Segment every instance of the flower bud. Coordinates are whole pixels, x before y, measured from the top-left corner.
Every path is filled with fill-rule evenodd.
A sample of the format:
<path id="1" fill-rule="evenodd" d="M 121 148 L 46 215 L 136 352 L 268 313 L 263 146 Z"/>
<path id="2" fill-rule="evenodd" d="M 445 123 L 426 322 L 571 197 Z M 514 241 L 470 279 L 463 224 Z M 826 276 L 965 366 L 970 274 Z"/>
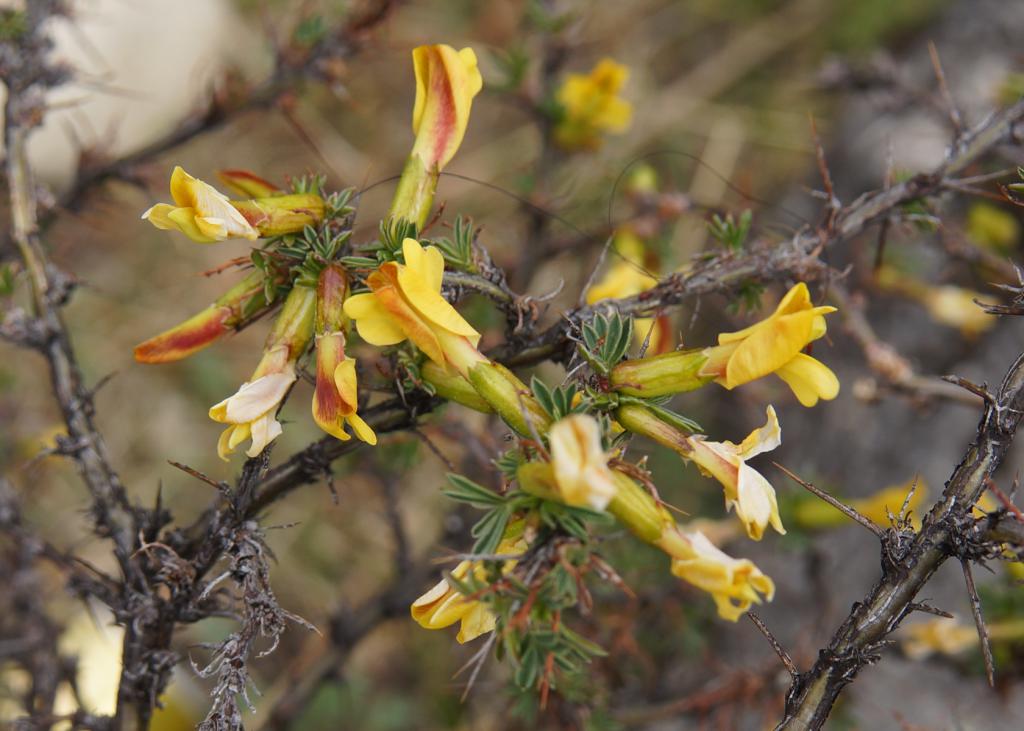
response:
<path id="1" fill-rule="evenodd" d="M 262 237 L 270 237 L 301 232 L 307 225 L 312 226 L 317 224 L 323 219 L 325 208 L 324 200 L 318 194 L 292 194 L 247 200 L 237 200 L 229 202 Z"/>
<path id="2" fill-rule="evenodd" d="M 262 271 L 254 271 L 204 310 L 186 321 L 136 346 L 133 353 L 137 362 L 150 364 L 171 362 L 187 357 L 211 344 L 254 316 L 246 311 L 253 298 L 262 294 L 266 277 Z M 270 308 L 264 303 L 263 310 Z"/>
<path id="3" fill-rule="evenodd" d="M 260 198 L 285 195 L 285 193 L 270 182 L 246 170 L 231 169 L 218 171 L 217 175 L 220 180 L 233 191 L 244 198 Z"/>
<path id="4" fill-rule="evenodd" d="M 438 365 L 431 361 L 428 361 L 421 366 L 420 374 L 425 382 L 429 384 L 440 397 L 483 413 L 493 413 L 493 409 L 487 401 L 480 395 L 469 381 L 456 372 Z"/>
<path id="5" fill-rule="evenodd" d="M 646 398 L 653 398 L 697 389 L 709 383 L 714 377 L 699 375 L 708 358 L 701 350 L 675 351 L 645 358 L 622 361 L 613 368 L 610 375 L 611 385 L 615 390 L 628 395 Z"/>

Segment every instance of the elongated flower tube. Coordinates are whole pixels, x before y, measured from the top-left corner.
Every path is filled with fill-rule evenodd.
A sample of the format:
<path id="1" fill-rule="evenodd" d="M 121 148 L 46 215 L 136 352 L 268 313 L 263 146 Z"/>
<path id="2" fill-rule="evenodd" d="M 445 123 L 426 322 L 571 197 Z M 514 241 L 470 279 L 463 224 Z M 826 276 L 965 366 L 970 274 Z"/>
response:
<path id="1" fill-rule="evenodd" d="M 718 549 L 699 531 L 685 529 L 677 524 L 671 514 L 634 480 L 619 472 L 613 472 L 618 488 L 607 509 L 639 538 L 659 548 L 672 559 L 671 570 L 674 575 L 711 594 L 716 604 L 719 616 L 730 621 L 736 621 L 753 605 L 774 597 L 774 583 L 749 560 L 732 558 Z"/>
<path id="2" fill-rule="evenodd" d="M 137 362 L 149 364 L 173 362 L 189 356 L 213 343 L 230 332 L 267 306 L 262 299 L 254 301 L 255 297 L 261 297 L 265 282 L 265 274 L 255 270 L 204 310 L 180 324 L 136 346 L 133 353 Z"/>
<path id="3" fill-rule="evenodd" d="M 345 355 L 345 334 L 349 322 L 343 311 L 343 303 L 347 294 L 348 282 L 344 268 L 337 264 L 327 264 L 318 278 L 316 314 L 316 383 L 312 406 L 314 421 L 326 432 L 343 441 L 350 440 L 350 435 L 344 430 L 347 423 L 359 439 L 373 446 L 378 442 L 374 432 L 356 412 L 358 404 L 356 362 Z"/>
<path id="4" fill-rule="evenodd" d="M 700 371 L 701 376 L 713 376 L 719 384 L 730 390 L 738 386 L 774 373 L 787 383 L 803 406 L 813 406 L 821 399 L 829 400 L 835 398 L 839 390 L 839 381 L 828 367 L 801 351 L 810 343 L 822 337 L 826 331 L 824 315 L 836 311 L 832 306 L 812 306 L 806 284 L 800 283 L 789 290 L 772 314 L 766 319 L 740 331 L 719 334 L 718 345 L 703 350 L 708 359 Z"/>
<path id="5" fill-rule="evenodd" d="M 486 604 L 461 593 L 446 577 L 411 604 L 411 614 L 414 620 L 426 629 L 442 629 L 460 621 L 460 628 L 457 638 L 459 643 L 468 642 L 494 629 L 495 618 Z M 482 561 L 463 560 L 451 573 L 452 578 L 458 581 L 464 581 L 471 575 L 480 580 L 486 579 L 486 571 Z M 527 549 L 527 542 L 521 536 L 504 538 L 497 548 L 498 555 L 518 555 Z M 502 573 L 507 573 L 515 567 L 516 560 L 510 559 L 503 562 Z"/>
<path id="6" fill-rule="evenodd" d="M 644 406 L 626 405 L 617 409 L 616 418 L 628 430 L 647 436 L 672 449 L 686 459 L 694 462 L 703 473 L 716 479 L 723 487 L 727 509 L 735 509 L 750 538 L 760 540 L 769 524 L 780 534 L 785 533 L 779 513 L 775 490 L 767 480 L 746 462 L 752 457 L 775 448 L 781 443 L 781 430 L 773 407 L 767 407 L 767 424 L 755 430 L 738 445 L 731 442 L 710 442 L 699 436 L 688 435 L 660 419 Z"/>
<path id="7" fill-rule="evenodd" d="M 702 375 L 701 371 L 709 360 L 707 354 L 700 350 L 677 351 L 622 361 L 613 368 L 609 379 L 613 388 L 620 393 L 645 398 L 653 398 L 695 390 L 709 383 L 714 379 L 714 375 Z"/>
<path id="8" fill-rule="evenodd" d="M 596 510 L 605 510 L 617 491 L 615 478 L 607 463 L 610 456 L 603 449 L 599 424 L 593 417 L 585 414 L 572 414 L 553 423 L 548 433 L 551 450 L 551 463 L 533 462 L 521 464 L 517 471 L 517 479 L 525 491 L 573 506 L 587 507 Z"/>
<path id="9" fill-rule="evenodd" d="M 416 96 L 411 125 L 416 139 L 399 183 L 391 208 L 391 215 L 416 223 L 421 229 L 429 215 L 439 174 L 455 154 L 463 139 L 468 123 L 473 99 L 482 87 L 482 78 L 478 70 L 475 52 L 470 47 L 457 51 L 448 45 L 427 45 L 413 49 L 413 62 L 416 81 Z"/>
<path id="10" fill-rule="evenodd" d="M 386 262 L 366 278 L 371 293 L 353 295 L 344 302 L 344 313 L 355 321 L 360 336 L 369 343 L 380 346 L 393 345 L 409 339 L 431 360 L 442 367 L 449 367 L 466 377 L 472 365 L 488 360 L 475 349 L 481 336 L 440 294 L 445 263 L 440 251 L 432 246 L 425 249 L 411 237 L 403 242 L 405 264 Z"/>
<path id="11" fill-rule="evenodd" d="M 263 238 L 301 232 L 306 226 L 315 226 L 324 218 L 325 203 L 319 195 L 312 193 L 282 195 L 246 200 L 235 200 L 230 203 Z"/>
<path id="12" fill-rule="evenodd" d="M 316 304 L 316 288 L 297 284 L 289 293 L 268 337 L 261 360 L 249 381 L 243 384 L 235 394 L 213 406 L 209 411 L 210 418 L 217 422 L 230 425 L 222 434 L 218 443 L 218 454 L 225 462 L 238 445 L 251 438 L 251 445 L 246 454 L 250 457 L 257 457 L 270 442 L 282 433 L 282 427 L 274 416 L 277 408 L 297 378 L 295 364 L 307 348 L 313 336 Z"/>
<path id="13" fill-rule="evenodd" d="M 562 117 L 555 126 L 554 136 L 557 143 L 566 150 L 591 150 L 600 147 L 603 134 L 619 134 L 627 130 L 632 118 L 632 105 L 618 96 L 628 78 L 629 72 L 627 67 L 608 58 L 600 60 L 589 74 L 569 74 L 558 91 L 556 98 L 562 109 Z"/>
<path id="14" fill-rule="evenodd" d="M 230 202 L 227 197 L 208 184 L 188 174 L 180 166 L 176 166 L 170 179 L 170 192 L 175 205 L 159 204 L 153 206 L 141 216 L 156 227 L 165 230 L 178 230 L 194 241 L 201 243 L 211 243 L 232 238 L 242 238 L 253 240 L 259 238 L 259 233 Z"/>

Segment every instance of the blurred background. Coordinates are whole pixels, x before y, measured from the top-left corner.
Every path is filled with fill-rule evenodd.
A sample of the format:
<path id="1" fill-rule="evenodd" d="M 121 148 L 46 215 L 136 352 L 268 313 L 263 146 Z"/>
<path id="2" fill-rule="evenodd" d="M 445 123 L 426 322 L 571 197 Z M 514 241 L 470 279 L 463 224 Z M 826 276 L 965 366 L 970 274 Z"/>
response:
<path id="1" fill-rule="evenodd" d="M 373 238 L 411 143 L 412 46 L 440 42 L 476 49 L 485 83 L 462 148 L 440 183 L 441 229 L 463 213 L 483 228 L 481 241 L 521 294 L 554 296 L 542 305 L 545 323 L 576 303 L 611 229 L 629 226 L 652 273 L 668 273 L 718 242 L 707 228 L 711 216 L 752 212 L 752 235 L 782 238 L 822 218 L 813 128 L 817 128 L 840 201 L 941 163 L 952 135 L 927 45 L 934 42 L 951 95 L 969 125 L 1021 96 L 1024 79 L 1018 40 L 1024 32 L 1024 5 L 993 0 L 639 0 L 627 3 L 525 0 L 403 1 L 369 32 L 359 52 L 260 104 L 243 103 L 276 66 L 345 20 L 348 2 L 252 0 L 78 0 L 73 23 L 55 26 L 59 54 L 78 70 L 77 82 L 62 89 L 30 149 L 45 199 L 57 203 L 43 234 L 54 261 L 82 282 L 66 314 L 88 382 L 105 382 L 97 396 L 98 422 L 123 481 L 140 502 L 161 498 L 180 524 L 188 524 L 215 499 L 211 488 L 167 464 L 171 459 L 231 483 L 241 464 L 216 458 L 218 427 L 205 412 L 250 376 L 266 330 L 259 324 L 181 363 L 147 367 L 132 360 L 132 346 L 200 310 L 238 277 L 208 272 L 249 251 L 245 240 L 202 246 L 138 220 L 150 205 L 168 199 L 167 180 L 175 164 L 212 183 L 219 168 L 246 168 L 279 183 L 310 172 L 326 174 L 329 187 L 359 189 L 356 240 Z M 589 682 L 539 709 L 536 694 L 515 692 L 501 663 L 490 661 L 464 700 L 465 676 L 453 677 L 476 649 L 456 644 L 453 631 L 427 632 L 400 613 L 359 638 L 301 706 L 276 719 L 267 710 L 325 661 L 326 638 L 293 625 L 274 654 L 251 663 L 259 696 L 247 729 L 762 729 L 779 719 L 789 678 L 753 624 L 721 622 L 706 597 L 671 578 L 662 556 L 630 540 L 608 540 L 605 556 L 637 595 L 597 586 L 592 614 L 572 620 L 610 654 L 593 666 Z M 506 429 L 492 419 L 451 406 L 425 420 L 417 432 L 394 434 L 335 463 L 336 502 L 324 482 L 293 492 L 261 520 L 277 559 L 271 582 L 282 605 L 328 633 L 333 618 L 372 599 L 398 572 L 392 522 L 397 511 L 417 561 L 467 548 L 470 519 L 439 493 L 450 466 L 491 485 Z M 779 410 L 785 443 L 770 457 L 824 488 L 852 499 L 868 499 L 886 487 L 918 483 L 917 501 L 936 496 L 974 434 L 979 406 L 945 388 L 893 389 L 870 366 L 844 319 L 814 351 L 843 383 L 839 399 L 804 410 L 778 380 L 766 379 L 734 392 L 710 388 L 677 398 L 676 406 L 717 438 L 739 440 L 762 422 L 766 402 Z M 851 264 L 850 303 L 929 385 L 948 372 L 996 384 L 1020 349 L 1019 323 L 964 315 L 1019 260 L 1020 216 L 997 196 L 964 194 L 893 228 L 873 275 L 877 231 L 827 255 L 838 269 Z M 1024 729 L 1024 658 L 1014 625 L 1024 601 L 1012 565 L 996 564 L 978 580 L 996 641 L 997 687 L 987 687 L 960 570 L 949 565 L 930 583 L 927 600 L 957 616 L 931 634 L 906 627 L 878 665 L 865 670 L 837 708 L 829 729 Z M 778 489 L 788 534 L 752 544 L 725 522 L 715 526 L 729 553 L 753 559 L 777 584 L 777 597 L 759 613 L 802 668 L 880 572 L 875 539 L 806 497 L 762 456 L 759 467 Z M 37 356 L 0 342 L 0 468 L 22 496 L 27 518 L 54 543 L 110 570 L 109 548 L 87 530 L 86 497 L 70 464 L 45 452 L 63 428 Z M 559 148 L 541 114 L 570 74 L 587 74 L 605 57 L 629 69 L 621 95 L 632 107 L 631 122 L 587 149 Z M 120 635 L 102 608 L 73 600 L 54 571 L 40 588 L 53 615 L 69 626 L 60 646 L 78 657 L 81 692 L 98 713 L 114 709 Z M 675 310 L 665 325 L 670 346 L 697 347 L 770 311 L 783 290 L 767 289 L 735 302 L 709 298 Z M 664 450 L 649 449 L 661 496 L 696 517 L 723 519 L 720 487 Z M 207 711 L 209 684 L 182 663 L 152 728 L 191 729 Z M 85 184 L 79 171 L 147 147 L 212 110 L 228 110 L 223 121 L 133 165 L 130 179 Z M 300 379 L 273 454 L 279 460 L 320 437 L 307 411 L 312 388 Z M 234 627 L 227 617 L 181 628 L 174 646 L 203 665 L 201 642 L 218 641 Z M 465 310 L 491 345 L 502 341 L 500 315 L 475 300 Z M 0 664 L 0 724 L 26 679 Z M 1007 490 L 1020 463 L 1019 448 L 998 481 Z M 980 175 L 1019 164 L 1009 155 L 975 171 Z M 565 372 L 545 365 L 548 382 L 560 382 Z"/>

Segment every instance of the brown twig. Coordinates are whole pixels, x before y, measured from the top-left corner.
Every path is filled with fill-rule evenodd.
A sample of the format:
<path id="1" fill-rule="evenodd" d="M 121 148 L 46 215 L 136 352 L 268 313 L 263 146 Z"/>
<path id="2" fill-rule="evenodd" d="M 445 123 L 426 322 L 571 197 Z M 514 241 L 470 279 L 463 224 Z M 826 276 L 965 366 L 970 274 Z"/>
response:
<path id="1" fill-rule="evenodd" d="M 885 530 L 853 508 L 844 503 L 810 483 L 805 481 L 777 462 L 772 462 L 772 464 L 793 480 L 813 494 L 841 512 L 852 520 L 866 528 L 881 540 L 885 538 Z"/>
<path id="2" fill-rule="evenodd" d="M 992 688 L 995 684 L 994 663 L 988 631 L 983 616 L 981 602 L 977 592 L 970 561 L 962 557 L 960 562 L 964 576 L 970 602 L 972 614 L 976 625 L 982 650 L 988 683 Z"/>

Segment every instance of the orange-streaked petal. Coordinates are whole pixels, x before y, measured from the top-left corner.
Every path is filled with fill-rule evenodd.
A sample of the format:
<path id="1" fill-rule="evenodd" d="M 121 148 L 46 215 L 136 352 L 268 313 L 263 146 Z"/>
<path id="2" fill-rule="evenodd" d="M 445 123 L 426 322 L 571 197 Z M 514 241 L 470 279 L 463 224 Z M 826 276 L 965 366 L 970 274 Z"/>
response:
<path id="1" fill-rule="evenodd" d="M 187 320 L 136 346 L 134 350 L 134 357 L 137 362 L 150 364 L 171 362 L 182 359 L 206 347 L 232 330 L 223 324 L 232 314 L 231 308 L 213 305 Z"/>

